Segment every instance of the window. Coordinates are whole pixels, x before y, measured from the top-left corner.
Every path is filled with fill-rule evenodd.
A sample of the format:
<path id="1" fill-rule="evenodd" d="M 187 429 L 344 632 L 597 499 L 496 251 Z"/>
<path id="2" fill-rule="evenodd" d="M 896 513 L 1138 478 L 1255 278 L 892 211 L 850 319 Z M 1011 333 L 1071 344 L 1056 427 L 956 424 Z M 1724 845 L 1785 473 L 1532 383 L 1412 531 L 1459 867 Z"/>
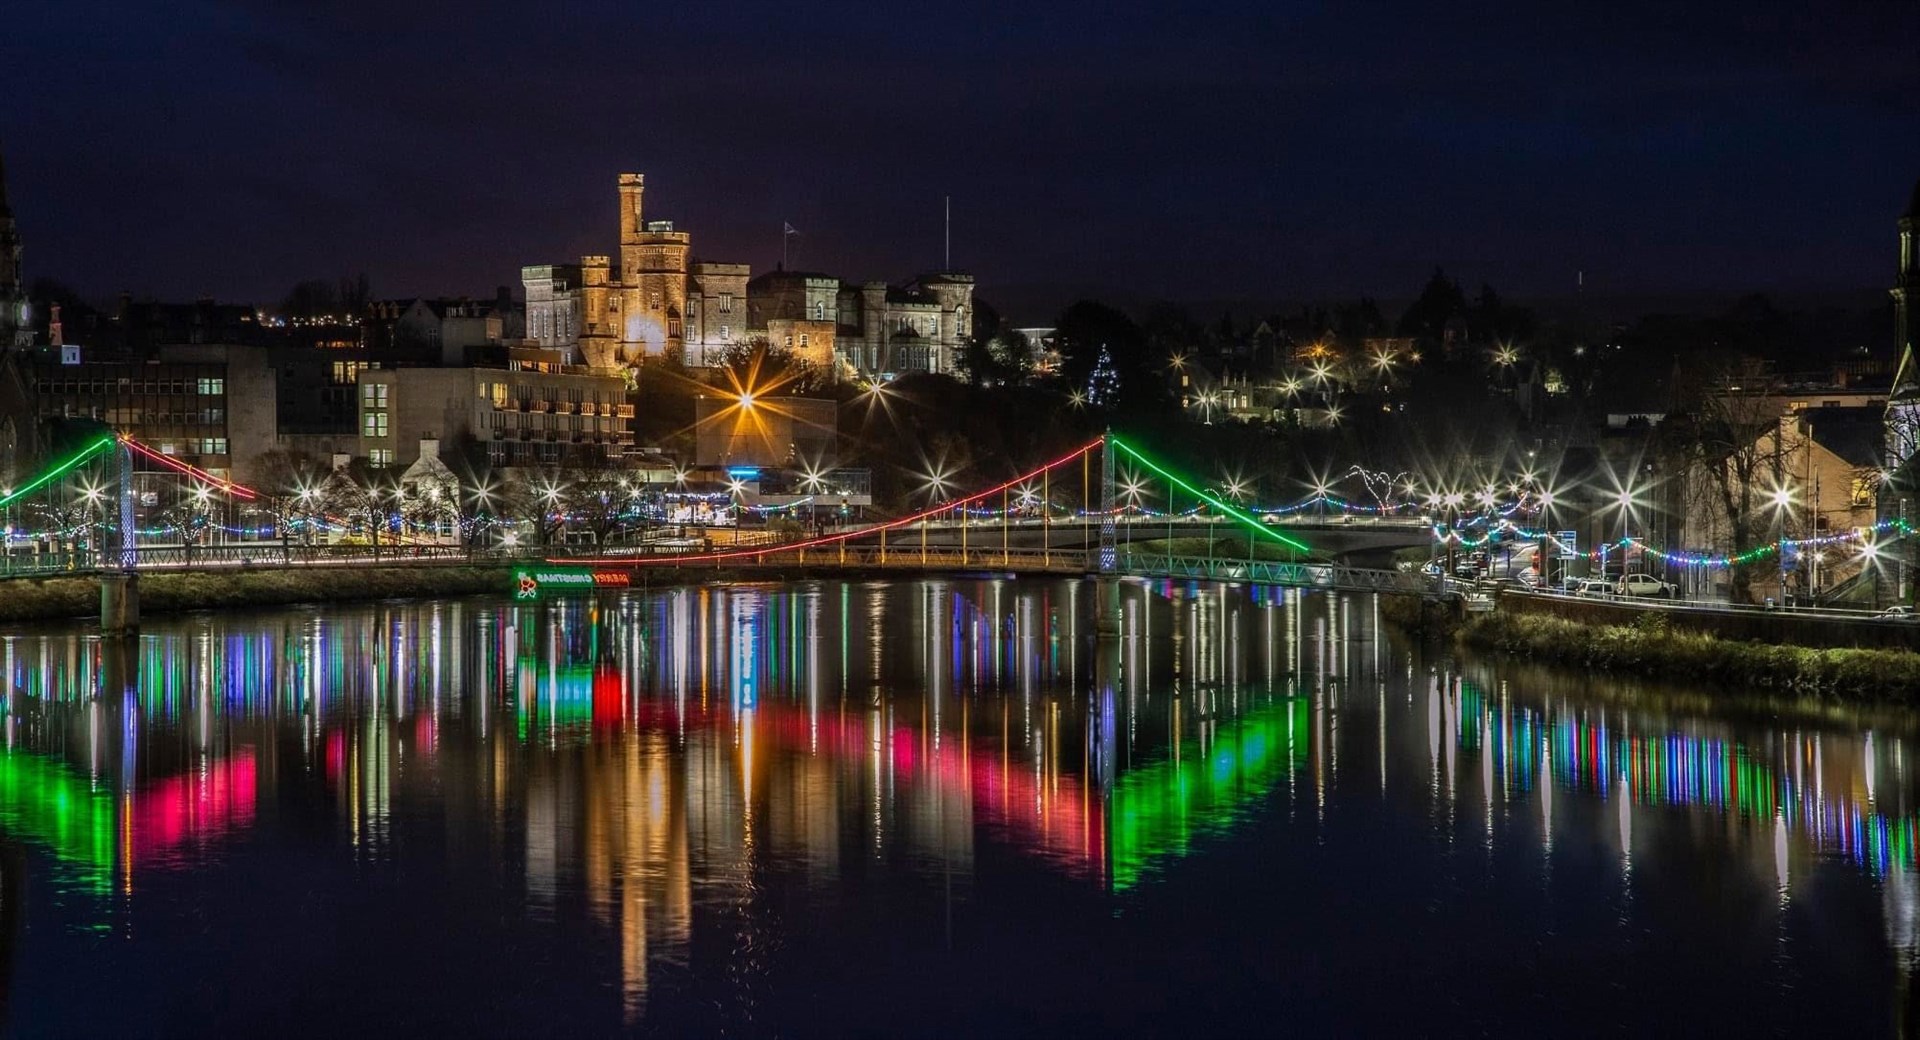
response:
<path id="1" fill-rule="evenodd" d="M 507 384 L 497 382 L 489 384 L 490 390 L 490 403 L 496 409 L 505 407 L 507 402 Z"/>
<path id="2" fill-rule="evenodd" d="M 392 465 L 394 458 L 393 451 L 386 449 L 371 449 L 368 457 L 369 465 L 374 468 L 386 468 Z"/>
<path id="3" fill-rule="evenodd" d="M 383 412 L 370 411 L 363 414 L 363 436 L 371 438 L 384 438 L 388 436 L 389 426 L 389 413 Z"/>
<path id="4" fill-rule="evenodd" d="M 802 332 L 799 337 L 799 345 L 802 350 L 805 350 L 808 346 L 808 334 Z"/>
<path id="5" fill-rule="evenodd" d="M 719 338 L 724 341 L 729 338 L 730 329 L 728 325 L 722 324 L 719 328 Z"/>
<path id="6" fill-rule="evenodd" d="M 389 385 L 384 383 L 370 383 L 362 384 L 362 400 L 365 407 L 385 409 L 388 405 L 389 395 Z"/>
<path id="7" fill-rule="evenodd" d="M 824 301 L 815 301 L 814 312 L 814 320 L 824 320 Z"/>
<path id="8" fill-rule="evenodd" d="M 197 380 L 197 393 L 204 395 L 224 395 L 224 379 L 217 377 L 203 377 Z"/>
<path id="9" fill-rule="evenodd" d="M 719 295 L 719 309 L 722 314 L 730 314 L 732 310 L 733 298 L 733 294 L 729 292 L 724 292 Z"/>

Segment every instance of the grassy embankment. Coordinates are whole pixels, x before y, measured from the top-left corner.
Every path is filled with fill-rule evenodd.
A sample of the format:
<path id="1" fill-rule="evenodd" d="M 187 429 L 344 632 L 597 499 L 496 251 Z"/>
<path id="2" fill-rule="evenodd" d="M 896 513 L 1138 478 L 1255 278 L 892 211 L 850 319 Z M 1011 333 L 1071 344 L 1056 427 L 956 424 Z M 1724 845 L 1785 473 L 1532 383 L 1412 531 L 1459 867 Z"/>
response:
<path id="1" fill-rule="evenodd" d="M 153 615 L 179 611 L 281 605 L 299 603 L 464 595 L 511 592 L 512 565 L 495 564 L 459 566 L 366 566 L 152 573 L 140 576 L 141 613 Z M 10 580 L 0 587 L 0 622 L 98 617 L 100 598 L 99 581 L 89 576 Z"/>
<path id="2" fill-rule="evenodd" d="M 1456 640 L 1466 646 L 1564 665 L 1685 682 L 1711 682 L 1723 686 L 1863 699 L 1909 699 L 1920 693 L 1920 653 L 1898 649 L 1818 648 L 1736 641 L 1670 627 L 1664 615 L 1648 614 L 1631 625 L 1590 625 L 1558 617 L 1497 612 L 1469 618 L 1455 633 Z"/>

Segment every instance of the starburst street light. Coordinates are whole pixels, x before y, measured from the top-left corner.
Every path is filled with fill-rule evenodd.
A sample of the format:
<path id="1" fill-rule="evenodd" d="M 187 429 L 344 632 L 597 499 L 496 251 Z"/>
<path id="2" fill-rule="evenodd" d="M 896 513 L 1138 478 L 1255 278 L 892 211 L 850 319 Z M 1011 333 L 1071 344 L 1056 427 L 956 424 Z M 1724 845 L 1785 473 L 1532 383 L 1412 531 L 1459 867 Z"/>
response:
<path id="1" fill-rule="evenodd" d="M 809 464 L 803 468 L 801 480 L 803 490 L 811 494 L 819 494 L 824 488 L 824 478 L 827 473 Z"/>
<path id="2" fill-rule="evenodd" d="M 1083 408 L 1086 403 L 1086 397 L 1084 392 L 1079 389 L 1074 389 L 1069 394 L 1068 401 L 1071 406 L 1077 409 Z"/>
<path id="3" fill-rule="evenodd" d="M 952 483 L 953 471 L 942 467 L 931 467 L 929 471 L 921 474 L 922 482 L 921 490 L 927 494 L 929 503 L 936 503 L 947 498 L 947 489 Z"/>

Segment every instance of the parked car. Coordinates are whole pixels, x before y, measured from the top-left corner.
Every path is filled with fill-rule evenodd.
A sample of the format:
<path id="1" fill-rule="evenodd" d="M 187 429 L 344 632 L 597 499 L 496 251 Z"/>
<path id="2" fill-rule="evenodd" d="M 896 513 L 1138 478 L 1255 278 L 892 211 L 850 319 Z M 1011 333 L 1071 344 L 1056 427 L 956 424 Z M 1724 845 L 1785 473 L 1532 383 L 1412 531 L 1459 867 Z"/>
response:
<path id="1" fill-rule="evenodd" d="M 1920 619 L 1920 614 L 1917 614 L 1912 606 L 1901 604 L 1886 607 L 1875 615 L 1878 620 L 1912 622 Z"/>
<path id="2" fill-rule="evenodd" d="M 1578 585 L 1574 590 L 1574 594 L 1582 596 L 1604 597 L 1613 593 L 1614 585 L 1602 579 L 1585 579 L 1580 581 Z"/>
<path id="3" fill-rule="evenodd" d="M 1673 597 L 1676 587 L 1647 573 L 1626 574 L 1616 583 L 1613 591 L 1618 595 L 1642 597 Z"/>

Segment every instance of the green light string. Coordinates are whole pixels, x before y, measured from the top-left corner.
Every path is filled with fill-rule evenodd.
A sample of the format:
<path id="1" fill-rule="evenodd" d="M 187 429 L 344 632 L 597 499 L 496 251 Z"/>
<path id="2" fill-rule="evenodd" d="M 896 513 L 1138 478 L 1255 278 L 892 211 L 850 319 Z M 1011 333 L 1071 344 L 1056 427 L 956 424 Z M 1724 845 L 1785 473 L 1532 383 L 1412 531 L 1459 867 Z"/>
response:
<path id="1" fill-rule="evenodd" d="M 1310 547 L 1275 531 L 1254 517 L 1233 507 L 1175 475 L 1117 437 L 1109 434 L 1106 439 L 1109 444 L 1119 448 L 1135 460 L 1166 479 L 1171 483 L 1205 501 L 1222 512 L 1266 536 L 1303 553 L 1312 552 Z"/>
<path id="2" fill-rule="evenodd" d="M 116 438 L 108 434 L 63 462 L 53 467 L 25 486 L 0 498 L 0 509 L 5 507 L 56 479 L 97 455 L 106 448 L 116 443 Z"/>

